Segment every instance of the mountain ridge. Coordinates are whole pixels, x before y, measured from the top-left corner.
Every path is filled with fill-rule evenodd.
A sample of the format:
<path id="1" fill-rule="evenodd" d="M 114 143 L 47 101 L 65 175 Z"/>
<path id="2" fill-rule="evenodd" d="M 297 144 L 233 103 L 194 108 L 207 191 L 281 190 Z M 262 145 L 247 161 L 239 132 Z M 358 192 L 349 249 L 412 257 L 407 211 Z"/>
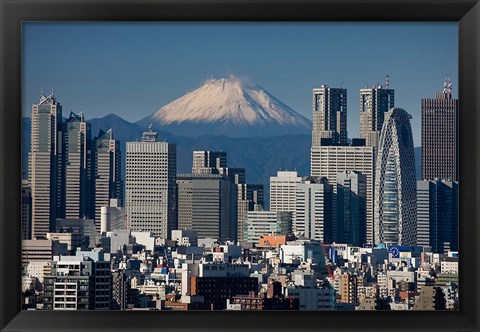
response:
<path id="1" fill-rule="evenodd" d="M 233 76 L 229 78 L 211 79 L 207 80 L 199 87 L 174 100 L 148 116 L 136 122 L 141 128 L 146 128 L 150 123 L 168 132 L 191 137 L 198 137 L 206 134 L 225 135 L 230 137 L 269 136 L 275 136 L 289 134 L 309 134 L 311 130 L 311 121 L 302 116 L 257 84 Z"/>

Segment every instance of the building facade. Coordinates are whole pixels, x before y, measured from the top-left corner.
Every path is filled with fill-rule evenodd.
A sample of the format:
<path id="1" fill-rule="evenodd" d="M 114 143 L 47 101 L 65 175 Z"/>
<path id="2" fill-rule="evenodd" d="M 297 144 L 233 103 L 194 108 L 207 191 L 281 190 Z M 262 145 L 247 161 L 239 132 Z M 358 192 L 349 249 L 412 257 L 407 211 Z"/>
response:
<path id="1" fill-rule="evenodd" d="M 59 195 L 64 199 L 65 213 L 65 218 L 77 218 L 90 217 L 92 200 L 91 191 L 91 152 L 90 129 L 90 124 L 86 122 L 83 113 L 75 114 L 71 112 L 69 117 L 64 124 L 64 136 L 63 134 L 64 154 L 62 169 L 64 172 L 64 180 L 65 196 Z"/>
<path id="2" fill-rule="evenodd" d="M 150 131 L 144 133 L 141 142 L 126 142 L 126 169 L 125 192 L 125 209 L 127 217 L 127 225 L 131 230 L 152 232 L 155 236 L 166 238 L 170 235 L 171 230 L 176 229 L 176 198 L 175 194 L 176 178 L 176 144 L 158 141 L 158 133 L 153 132 L 150 127 Z"/>
<path id="3" fill-rule="evenodd" d="M 341 144 L 347 144 L 347 90 L 340 88 L 333 88 L 323 85 L 319 88 L 313 89 L 313 123 L 312 146 L 316 146 L 321 144 L 321 138 L 330 138 L 335 142 Z"/>
<path id="4" fill-rule="evenodd" d="M 97 231 L 100 232 L 101 214 L 102 207 L 110 206 L 110 199 L 117 199 L 117 206 L 123 206 L 123 189 L 121 175 L 121 159 L 120 142 L 114 139 L 112 129 L 105 132 L 101 129 L 93 144 L 94 148 L 94 172 L 95 204 L 95 219 Z"/>
<path id="5" fill-rule="evenodd" d="M 336 195 L 337 185 L 337 175 L 342 172 L 349 171 L 357 171 L 362 173 L 366 178 L 366 243 L 373 243 L 374 239 L 373 225 L 374 221 L 373 205 L 374 195 L 374 147 L 365 146 L 361 142 L 357 145 L 355 141 L 350 145 L 334 145 L 312 146 L 311 153 L 311 176 L 316 177 L 326 177 L 332 186 Z M 334 210 L 334 217 L 336 220 L 336 204 Z M 336 236 L 336 231 L 334 228 L 333 233 L 334 239 Z"/>
<path id="6" fill-rule="evenodd" d="M 60 177 L 60 170 L 62 155 L 62 108 L 53 94 L 46 96 L 42 93 L 38 104 L 32 105 L 31 122 L 31 148 L 29 154 L 29 183 L 31 187 L 32 197 L 32 238 L 43 237 L 54 227 L 55 220 L 60 211 L 61 203 L 57 198 L 57 193 L 61 191 L 62 185 Z"/>
<path id="7" fill-rule="evenodd" d="M 182 229 L 193 230 L 197 232 L 199 238 L 214 238 L 222 241 L 231 240 L 236 240 L 237 232 L 237 216 L 236 211 L 237 195 L 236 191 L 232 190 L 232 184 L 230 180 L 227 176 L 218 174 L 177 174 L 178 205 L 178 229 Z"/>
<path id="8" fill-rule="evenodd" d="M 458 181 L 458 123 L 459 101 L 452 97 L 452 84 L 450 78 L 446 78 L 443 91 L 436 94 L 435 98 L 427 99 L 422 99 L 421 103 L 422 121 L 422 179 L 427 180 L 434 180 L 438 178 L 450 181 Z"/>
<path id="9" fill-rule="evenodd" d="M 270 178 L 270 211 L 276 212 L 285 211 L 292 212 L 292 222 L 295 223 L 296 217 L 296 197 L 297 185 L 302 182 L 302 178 L 298 175 L 296 171 L 278 171 L 276 176 Z"/>
<path id="10" fill-rule="evenodd" d="M 410 123 L 411 116 L 404 110 L 397 107 L 384 114 L 385 118 L 380 137 L 376 165 L 375 188 L 375 243 L 380 243 L 406 245 L 416 245 L 416 190 L 415 167 L 414 150 L 412 134 Z"/>
<path id="11" fill-rule="evenodd" d="M 394 108 L 394 90 L 388 88 L 388 75 L 387 78 L 386 87 L 378 84 L 370 88 L 369 87 L 360 89 L 360 132 L 359 137 L 365 139 L 366 145 L 367 146 L 377 147 L 384 120 L 384 114 L 392 108 Z"/>
<path id="12" fill-rule="evenodd" d="M 293 227 L 296 234 L 303 234 L 304 237 L 326 243 L 332 242 L 333 203 L 333 187 L 326 178 L 320 178 L 308 177 L 302 181 L 302 183 L 297 185 L 296 198 L 296 219 Z"/>
<path id="13" fill-rule="evenodd" d="M 253 211 L 248 211 L 247 216 L 244 222 L 243 237 L 244 242 L 258 243 L 261 236 L 268 235 L 289 235 L 292 231 L 292 212 L 282 212 L 264 211 L 260 209 Z"/>
<path id="14" fill-rule="evenodd" d="M 345 171 L 337 175 L 336 207 L 337 209 L 336 217 L 337 229 L 337 241 L 341 243 L 345 243 L 356 246 L 362 246 L 366 241 L 366 195 L 367 197 L 366 186 L 367 180 L 365 175 L 357 171 Z"/>
<path id="15" fill-rule="evenodd" d="M 458 182 L 439 180 L 432 180 L 428 181 L 417 181 L 417 245 L 422 246 L 431 246 L 433 253 L 446 253 L 450 250 L 457 251 L 458 247 Z"/>

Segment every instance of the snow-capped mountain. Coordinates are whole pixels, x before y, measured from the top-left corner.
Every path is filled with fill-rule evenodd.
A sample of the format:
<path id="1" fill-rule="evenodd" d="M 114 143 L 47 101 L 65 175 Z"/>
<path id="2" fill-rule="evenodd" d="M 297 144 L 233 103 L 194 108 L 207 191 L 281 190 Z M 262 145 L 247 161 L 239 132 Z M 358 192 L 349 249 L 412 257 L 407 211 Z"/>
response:
<path id="1" fill-rule="evenodd" d="M 213 135 L 225 135 L 231 137 L 284 135 L 289 134 L 311 134 L 311 122 L 270 94 L 258 85 L 236 77 L 207 80 L 198 88 L 164 106 L 149 116 L 137 122 L 142 128 L 151 124 L 158 129 L 180 135 L 190 136 Z"/>

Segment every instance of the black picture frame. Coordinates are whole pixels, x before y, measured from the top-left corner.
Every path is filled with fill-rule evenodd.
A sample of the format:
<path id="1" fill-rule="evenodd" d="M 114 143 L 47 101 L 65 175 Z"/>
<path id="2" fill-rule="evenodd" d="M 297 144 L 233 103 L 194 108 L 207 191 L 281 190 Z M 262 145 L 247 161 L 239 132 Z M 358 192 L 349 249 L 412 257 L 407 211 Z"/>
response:
<path id="1" fill-rule="evenodd" d="M 479 162 L 480 94 L 480 6 L 477 0 L 383 0 L 299 0 L 229 0 L 149 0 L 98 1 L 82 0 L 0 0 L 1 25 L 0 148 L 0 331 L 154 331 L 218 331 L 223 330 L 240 331 L 323 331 L 478 331 L 480 326 L 479 303 L 480 296 L 479 253 L 479 216 L 480 166 Z M 459 92 L 460 114 L 459 118 L 460 180 L 460 297 L 460 311 L 446 312 L 261 312 L 94 312 L 21 311 L 21 266 L 20 213 L 21 163 L 21 23 L 27 21 L 159 21 L 181 21 L 459 21 Z"/>

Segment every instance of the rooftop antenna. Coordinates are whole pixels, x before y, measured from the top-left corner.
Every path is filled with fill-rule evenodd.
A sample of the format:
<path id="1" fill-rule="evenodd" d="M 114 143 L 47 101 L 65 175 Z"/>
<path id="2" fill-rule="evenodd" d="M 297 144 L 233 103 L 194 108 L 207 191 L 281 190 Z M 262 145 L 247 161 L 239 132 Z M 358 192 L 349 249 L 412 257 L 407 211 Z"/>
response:
<path id="1" fill-rule="evenodd" d="M 448 84 L 447 82 L 448 78 L 446 73 L 445 78 L 444 84 L 443 87 L 443 93 L 446 94 L 447 92 L 447 88 Z"/>
<path id="2" fill-rule="evenodd" d="M 43 93 L 43 87 L 41 87 L 41 93 L 40 93 L 42 97 Z"/>
<path id="3" fill-rule="evenodd" d="M 452 92 L 452 86 L 451 77 L 449 73 L 448 78 L 448 89 L 447 87 L 448 94 L 451 94 Z"/>
<path id="4" fill-rule="evenodd" d="M 389 75 L 387 74 L 385 79 L 385 83 L 386 89 L 389 89 Z"/>
<path id="5" fill-rule="evenodd" d="M 152 132 L 152 124 L 149 124 L 149 131 Z"/>
<path id="6" fill-rule="evenodd" d="M 52 91 L 51 89 L 52 92 L 51 94 L 53 97 L 54 93 L 54 87 L 52 84 Z"/>

